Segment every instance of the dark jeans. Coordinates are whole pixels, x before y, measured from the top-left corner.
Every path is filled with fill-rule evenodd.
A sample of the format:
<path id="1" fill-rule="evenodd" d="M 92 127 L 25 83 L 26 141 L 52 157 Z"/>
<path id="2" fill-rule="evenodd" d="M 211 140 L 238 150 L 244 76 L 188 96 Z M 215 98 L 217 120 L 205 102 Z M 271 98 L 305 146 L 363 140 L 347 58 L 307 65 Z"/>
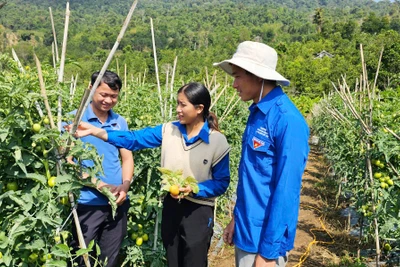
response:
<path id="1" fill-rule="evenodd" d="M 162 215 L 161 235 L 167 254 L 168 267 L 208 267 L 207 257 L 213 233 L 214 217 L 214 207 L 197 204 L 187 200 L 183 199 L 179 202 L 168 195 L 164 200 L 164 205 Z"/>
<path id="2" fill-rule="evenodd" d="M 127 232 L 127 215 L 130 205 L 127 199 L 122 205 L 118 207 L 116 215 L 114 219 L 112 217 L 112 211 L 110 206 L 98 206 L 78 204 L 77 211 L 81 227 L 86 245 L 88 245 L 92 239 L 99 245 L 101 253 L 99 258 L 102 262 L 107 258 L 108 260 L 107 267 L 113 267 L 117 266 L 119 250 L 122 242 Z M 75 224 L 74 222 L 72 231 L 73 239 L 70 245 L 73 249 L 73 253 L 79 249 L 79 243 L 76 231 Z M 75 260 L 79 265 L 77 266 L 85 266 L 83 259 L 83 257 L 79 257 Z M 90 255 L 96 258 L 95 250 L 96 250 L 94 246 L 94 252 Z M 93 260 L 91 260 L 92 265 L 93 267 Z"/>

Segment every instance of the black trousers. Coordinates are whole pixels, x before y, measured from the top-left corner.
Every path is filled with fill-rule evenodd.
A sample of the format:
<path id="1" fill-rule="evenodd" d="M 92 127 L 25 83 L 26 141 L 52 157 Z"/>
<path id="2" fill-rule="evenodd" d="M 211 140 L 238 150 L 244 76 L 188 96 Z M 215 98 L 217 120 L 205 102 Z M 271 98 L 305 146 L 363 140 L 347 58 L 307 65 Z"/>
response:
<path id="1" fill-rule="evenodd" d="M 214 218 L 214 207 L 194 203 L 184 199 L 180 201 L 174 199 L 168 194 L 165 199 L 162 214 L 161 234 L 163 242 L 167 255 L 168 267 L 208 267 L 207 256 L 213 234 Z"/>
<path id="2" fill-rule="evenodd" d="M 93 240 L 99 245 L 101 253 L 98 258 L 103 262 L 106 258 L 108 259 L 106 267 L 113 267 L 117 266 L 120 247 L 123 240 L 127 233 L 127 215 L 130 205 L 127 199 L 122 205 L 118 207 L 116 215 L 114 219 L 112 217 L 112 211 L 110 206 L 97 206 L 78 204 L 77 211 L 86 246 Z M 73 253 L 79 249 L 79 243 L 74 222 L 72 231 L 73 239 L 70 245 L 73 249 Z M 85 266 L 83 259 L 83 257 L 78 257 L 77 260 L 78 266 Z M 99 255 L 95 255 L 95 246 L 94 251 L 91 256 L 95 258 Z M 92 266 L 94 265 L 94 261 L 91 260 Z"/>

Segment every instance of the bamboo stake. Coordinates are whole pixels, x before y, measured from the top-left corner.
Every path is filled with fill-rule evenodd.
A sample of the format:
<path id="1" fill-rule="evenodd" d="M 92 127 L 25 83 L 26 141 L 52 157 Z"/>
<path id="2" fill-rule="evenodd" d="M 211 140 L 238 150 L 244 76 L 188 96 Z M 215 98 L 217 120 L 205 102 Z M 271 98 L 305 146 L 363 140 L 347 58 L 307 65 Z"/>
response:
<path id="1" fill-rule="evenodd" d="M 363 54 L 363 49 L 361 44 L 360 47 L 360 51 L 363 64 L 363 83 L 367 92 L 369 100 L 369 125 L 371 130 L 373 126 L 373 98 L 375 98 L 375 89 L 373 86 L 373 93 L 371 94 L 369 86 L 367 72 Z M 375 261 L 376 259 L 376 266 L 379 267 L 380 253 L 381 253 L 380 248 L 379 235 L 379 231 L 378 227 L 379 227 L 378 221 L 375 216 L 373 220 L 374 222 L 375 230 L 375 236 L 376 256 Z M 374 177 L 373 177 L 371 161 L 369 154 L 367 157 L 367 166 L 369 174 L 371 187 L 374 183 Z M 376 211 L 375 194 L 373 190 L 371 191 L 372 203 L 372 209 L 375 214 Z M 380 63 L 381 59 L 380 57 L 375 80 L 379 73 Z M 367 148 L 369 152 L 371 141 L 367 141 Z M 383 50 L 382 49 L 381 54 L 382 57 Z M 372 129 L 371 132 L 372 134 Z"/>
<path id="2" fill-rule="evenodd" d="M 117 56 L 116 61 L 117 73 L 119 77 L 120 75 L 119 68 L 119 64 L 118 57 Z"/>
<path id="3" fill-rule="evenodd" d="M 25 70 L 22 65 L 14 49 L 12 47 L 12 54 L 13 58 L 17 63 L 17 65 L 21 73 L 25 73 Z M 34 103 L 36 108 L 38 112 L 40 117 L 42 118 L 44 115 L 39 103 L 37 102 L 39 101 L 35 101 Z"/>
<path id="4" fill-rule="evenodd" d="M 368 82 L 366 66 L 363 53 L 363 47 L 361 43 L 360 45 L 360 51 L 362 63 L 363 71 L 363 79 L 362 79 L 364 87 L 364 92 L 367 91 L 369 102 L 369 117 L 366 118 L 370 120 L 366 122 L 369 124 L 369 125 L 372 130 L 372 122 L 373 104 L 373 98 L 375 97 L 373 93 L 371 96 L 371 93 L 369 89 L 369 84 Z M 377 74 L 379 71 L 379 67 L 377 70 Z"/>
<path id="5" fill-rule="evenodd" d="M 54 129 L 56 128 L 51 111 L 50 105 L 49 104 L 45 87 L 42 72 L 41 65 L 39 60 L 36 55 L 34 55 L 38 72 L 40 88 L 41 88 L 41 92 L 45 105 L 49 119 L 51 128 Z M 75 207 L 73 194 L 69 191 L 69 198 L 71 203 L 72 211 L 74 218 L 77 234 L 80 248 L 85 249 L 86 249 L 86 244 L 84 240 L 82 230 L 80 226 L 79 220 Z M 89 260 L 88 253 L 84 253 L 86 254 L 83 254 L 84 261 L 86 266 L 89 267 L 91 266 Z M 60 160 L 58 160 L 57 165 L 58 170 L 61 169 L 61 164 Z M 57 157 L 59 151 L 55 151 Z"/>
<path id="6" fill-rule="evenodd" d="M 69 2 L 67 2 L 66 7 L 66 11 L 64 33 L 63 43 L 62 50 L 60 65 L 60 68 L 58 74 L 58 82 L 61 83 L 63 82 L 64 70 L 65 64 L 66 50 L 68 35 L 69 19 L 70 13 L 69 6 Z M 57 115 L 58 120 L 57 125 L 58 123 L 58 128 L 61 133 L 62 129 L 62 99 L 61 92 L 60 93 L 59 91 L 58 104 L 57 111 L 58 117 Z"/>
<path id="7" fill-rule="evenodd" d="M 376 266 L 378 267 L 379 265 L 380 253 L 379 234 L 378 225 L 379 227 L 378 222 L 376 217 L 373 218 L 375 229 L 374 228 L 375 235 L 376 255 L 375 259 L 376 261 Z M 367 160 L 367 167 L 370 179 L 371 186 L 374 182 L 371 160 L 370 159 L 368 155 Z M 373 189 L 371 192 L 372 204 L 372 210 L 374 214 L 376 212 L 375 195 Z M 367 142 L 367 149 L 369 152 L 370 148 L 370 142 Z"/>
<path id="8" fill-rule="evenodd" d="M 227 88 L 227 85 L 224 86 L 224 87 L 214 100 L 210 107 L 210 110 L 213 106 L 214 108 L 214 106 L 222 95 Z M 220 85 L 218 85 L 211 91 L 215 91 L 213 90 L 217 91 L 217 89 L 218 89 Z"/>
<path id="9" fill-rule="evenodd" d="M 58 82 L 63 82 L 64 69 L 65 65 L 66 48 L 67 44 L 68 35 L 69 19 L 70 13 L 69 6 L 69 2 L 67 2 L 66 7 L 65 21 L 64 30 L 63 42 L 62 49 L 60 65 L 60 67 L 58 75 Z"/>
<path id="10" fill-rule="evenodd" d="M 217 90 L 220 86 L 220 84 L 215 84 L 214 87 L 210 87 L 209 89 L 210 91 L 210 95 L 211 97 L 215 94 Z"/>
<path id="11" fill-rule="evenodd" d="M 74 80 L 73 92 L 72 93 L 72 97 L 73 99 L 76 91 L 76 89 L 77 85 L 78 77 L 79 74 L 77 73 Z"/>
<path id="12" fill-rule="evenodd" d="M 76 209 L 75 201 L 72 192 L 69 192 L 68 195 L 71 206 L 71 208 L 75 224 L 77 232 L 78 240 L 81 249 L 86 249 L 86 243 L 84 239 L 80 225 L 79 218 Z M 89 260 L 88 253 L 82 254 L 86 267 L 91 267 L 90 261 Z"/>
<path id="13" fill-rule="evenodd" d="M 74 80 L 74 77 L 75 76 L 71 75 L 70 90 L 69 94 L 70 92 L 70 97 L 72 94 Z"/>
<path id="14" fill-rule="evenodd" d="M 348 86 L 344 77 L 343 78 L 343 84 L 339 84 L 339 90 L 334 84 L 334 87 L 344 103 L 349 109 L 353 115 L 360 123 L 364 132 L 368 135 L 372 134 L 372 121 L 373 101 L 375 97 L 375 94 L 371 92 L 368 81 L 366 66 L 364 59 L 362 45 L 360 45 L 360 49 L 362 65 L 362 75 L 360 79 L 360 113 L 356 110 L 354 106 L 352 101 L 352 97 Z M 378 222 L 376 217 L 373 219 L 375 235 L 376 255 L 375 259 L 376 261 L 376 266 L 379 266 L 380 251 Z M 364 122 L 360 114 L 362 112 L 363 94 L 367 94 L 369 101 L 369 115 Z M 369 183 L 372 185 L 374 181 L 372 170 L 372 166 L 371 162 L 370 155 L 367 155 L 366 160 L 366 164 L 367 170 L 369 177 Z M 372 205 L 372 209 L 374 213 L 376 212 L 375 195 L 374 191 L 371 191 Z M 365 140 L 367 152 L 371 149 L 371 140 Z M 366 190 L 368 187 L 368 182 L 365 185 Z M 378 65 L 377 75 L 378 75 L 379 71 L 379 67 Z M 375 84 L 372 90 L 375 91 Z M 360 235 L 360 241 L 361 239 L 361 233 Z"/>
<path id="15" fill-rule="evenodd" d="M 50 16 L 52 28 L 52 31 L 54 39 L 53 44 L 54 44 L 55 56 L 56 62 L 57 64 L 59 60 L 58 49 L 57 40 L 55 28 L 53 19 L 52 10 L 50 6 L 49 8 Z"/>
<path id="16" fill-rule="evenodd" d="M 236 96 L 235 92 L 234 94 L 232 94 L 231 98 L 223 113 L 222 112 L 222 116 L 220 117 L 224 117 L 226 114 L 228 109 L 231 105 L 231 104 L 234 100 Z M 239 97 L 238 99 L 240 99 Z M 222 118 L 221 119 L 222 121 Z"/>
<path id="17" fill-rule="evenodd" d="M 213 76 L 212 76 L 210 84 L 208 88 L 211 88 L 214 81 L 214 87 L 218 86 L 216 84 L 216 77 L 217 71 L 214 71 Z"/>
<path id="18" fill-rule="evenodd" d="M 154 235 L 153 250 L 154 252 L 157 248 L 158 232 L 159 222 L 160 218 L 159 217 L 160 213 L 159 210 L 157 210 L 156 217 L 155 227 L 154 231 Z M 161 204 L 161 197 L 159 200 L 159 207 Z"/>
<path id="19" fill-rule="evenodd" d="M 364 130 L 369 134 L 371 134 L 371 131 L 354 108 L 354 107 L 350 102 L 346 94 L 342 94 L 339 89 L 338 90 L 336 86 L 333 82 L 332 84 L 333 86 L 338 93 L 339 95 L 342 99 L 345 104 L 349 109 L 354 116 L 359 120 Z"/>
<path id="20" fill-rule="evenodd" d="M 55 125 L 48 100 L 46 91 L 43 78 L 41 66 L 40 62 L 35 53 L 34 56 L 37 68 L 38 69 L 39 83 L 41 91 L 41 95 L 42 95 L 45 106 L 49 120 L 51 128 L 55 129 Z"/>
<path id="21" fill-rule="evenodd" d="M 128 65 L 124 64 L 124 89 L 128 88 L 127 87 L 127 66 Z"/>
<path id="22" fill-rule="evenodd" d="M 398 172 L 390 161 L 388 161 L 388 164 L 392 170 L 396 173 L 397 176 L 400 176 L 399 172 Z"/>
<path id="23" fill-rule="evenodd" d="M 384 127 L 384 129 L 388 131 L 390 133 L 397 139 L 400 141 L 400 136 L 397 135 L 397 134 L 387 127 Z"/>
<path id="24" fill-rule="evenodd" d="M 175 74 L 177 63 L 177 61 L 178 57 L 176 56 L 174 60 L 173 70 L 171 79 L 170 90 L 170 105 L 169 114 L 169 118 L 172 118 L 172 108 L 173 92 L 175 78 Z"/>
<path id="25" fill-rule="evenodd" d="M 80 106 L 80 112 L 76 114 L 71 131 L 73 135 L 76 131 L 77 127 L 83 116 L 84 112 L 87 108 L 94 93 L 100 83 L 100 82 L 112 59 L 119 45 L 119 44 L 125 33 L 128 25 L 130 21 L 134 10 L 135 10 L 138 0 L 135 0 L 132 5 L 130 10 L 124 22 L 120 32 L 115 43 L 106 60 L 95 82 L 92 86 L 92 88 L 88 97 L 83 105 L 85 105 L 81 108 Z"/>
<path id="26" fill-rule="evenodd" d="M 17 63 L 17 65 L 21 73 L 25 73 L 25 70 L 22 65 L 14 49 L 12 47 L 12 54 L 13 58 Z"/>
<path id="27" fill-rule="evenodd" d="M 165 89 L 166 95 L 165 93 L 164 108 L 164 114 L 168 113 L 167 112 L 167 102 L 168 104 L 167 98 L 167 94 L 169 90 L 169 74 L 170 66 L 168 63 L 166 73 L 166 80 Z"/>
<path id="28" fill-rule="evenodd" d="M 57 66 L 55 57 L 55 53 L 54 42 L 52 42 L 52 47 L 51 49 L 52 53 L 52 57 L 53 67 L 55 71 L 56 74 L 57 72 Z"/>
<path id="29" fill-rule="evenodd" d="M 165 118 L 162 102 L 161 90 L 158 71 L 157 57 L 155 41 L 154 32 L 153 22 L 152 18 L 150 18 L 151 30 L 152 41 L 153 47 L 154 60 L 155 64 L 155 69 L 156 75 L 157 85 L 159 96 L 160 105 L 161 115 L 163 119 Z"/>
<path id="30" fill-rule="evenodd" d="M 383 55 L 384 47 L 382 47 L 380 54 L 380 56 L 378 61 L 378 65 L 374 81 L 373 88 L 373 97 L 375 97 L 376 84 L 377 82 L 379 72 L 381 64 L 382 57 Z"/>
<path id="31" fill-rule="evenodd" d="M 209 78 L 208 71 L 207 67 L 205 67 L 206 79 L 206 84 L 207 88 L 210 88 Z"/>
<path id="32" fill-rule="evenodd" d="M 124 96 L 125 101 L 127 101 L 127 96 L 128 92 L 127 91 L 127 66 L 128 65 L 124 64 L 124 93 L 125 91 Z"/>
<path id="33" fill-rule="evenodd" d="M 341 116 L 343 116 L 339 111 L 339 115 L 336 110 L 333 110 L 327 107 L 325 107 L 326 111 L 335 119 L 341 123 L 343 124 L 347 123 L 348 125 L 349 121 L 345 118 Z"/>
<path id="34" fill-rule="evenodd" d="M 240 101 L 242 99 L 238 98 L 236 101 L 230 108 L 226 113 L 227 114 L 224 114 L 225 112 L 223 114 L 221 118 L 221 123 L 225 118 L 233 109 Z"/>

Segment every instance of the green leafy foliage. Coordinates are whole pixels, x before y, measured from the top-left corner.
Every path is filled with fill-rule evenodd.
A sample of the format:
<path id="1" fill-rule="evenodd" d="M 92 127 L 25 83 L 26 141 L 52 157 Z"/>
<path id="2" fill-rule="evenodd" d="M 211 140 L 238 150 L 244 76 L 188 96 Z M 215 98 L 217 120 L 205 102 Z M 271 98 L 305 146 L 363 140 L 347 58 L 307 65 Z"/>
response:
<path id="1" fill-rule="evenodd" d="M 68 246 L 70 240 L 67 233 L 61 240 L 57 233 L 71 232 L 71 220 L 66 221 L 70 212 L 69 202 L 65 200 L 70 192 L 77 198 L 82 186 L 96 186 L 81 179 L 81 170 L 75 165 L 65 164 L 62 154 L 68 140 L 72 140 L 76 143 L 68 155 L 77 158 L 94 160 L 95 167 L 86 170 L 90 175 L 94 176 L 101 172 L 101 160 L 94 149 L 84 146 L 73 138 L 67 133 L 61 134 L 55 129 L 50 129 L 48 124 L 42 122 L 45 117 L 40 117 L 40 113 L 46 113 L 43 98 L 39 92 L 38 79 L 34 70 L 18 68 L 15 62 L 3 55 L 0 58 L 0 65 L 4 66 L 0 75 L 0 107 L 0 168 L 4 171 L 0 172 L 0 215 L 2 219 L 0 223 L 0 236 L 8 236 L 0 240 L 0 251 L 3 256 L 0 260 L 0 266 L 22 266 L 27 263 L 31 266 L 36 266 L 44 262 L 50 266 L 65 266 L 77 256 L 72 255 Z M 45 76 L 49 103 L 53 107 L 52 112 L 56 113 L 58 93 L 55 75 L 45 67 L 43 72 Z M 109 190 L 104 193 L 110 197 L 110 203 L 116 208 L 114 197 Z M 49 186 L 48 181 L 51 177 L 55 177 L 53 183 Z"/>
<path id="2" fill-rule="evenodd" d="M 394 226 L 399 224 L 400 203 L 397 196 L 400 192 L 399 176 L 400 162 L 399 154 L 400 150 L 398 112 L 395 106 L 400 97 L 400 90 L 396 88 L 377 92 L 374 98 L 372 95 L 372 121 L 366 120 L 372 127 L 372 134 L 365 134 L 360 128 L 360 121 L 355 119 L 338 95 L 331 95 L 323 99 L 313 108 L 312 130 L 319 138 L 320 144 L 329 163 L 332 167 L 338 186 L 341 185 L 343 195 L 348 197 L 351 204 L 365 219 L 364 240 L 374 239 L 374 219 L 377 218 L 379 229 L 379 238 L 387 241 L 400 239 L 400 233 L 399 228 Z M 369 118 L 369 112 L 370 101 L 365 92 L 352 92 L 352 98 L 358 102 L 355 106 L 362 118 Z M 369 174 L 367 159 L 371 160 L 372 182 Z M 370 143 L 370 148 L 365 144 Z"/>
<path id="3" fill-rule="evenodd" d="M 171 192 L 171 186 L 176 186 L 179 191 L 180 186 L 181 187 L 191 186 L 193 193 L 197 194 L 199 192 L 199 188 L 197 184 L 197 180 L 194 178 L 190 176 L 186 177 L 187 178 L 183 177 L 183 171 L 181 170 L 174 171 L 164 168 L 158 167 L 158 170 L 162 173 L 161 178 L 162 178 L 161 183 L 162 185 L 161 190 L 163 190 L 166 192 Z M 187 195 L 189 194 L 188 193 L 182 193 L 180 194 Z M 178 190 L 178 194 L 173 194 L 178 196 L 179 192 Z"/>

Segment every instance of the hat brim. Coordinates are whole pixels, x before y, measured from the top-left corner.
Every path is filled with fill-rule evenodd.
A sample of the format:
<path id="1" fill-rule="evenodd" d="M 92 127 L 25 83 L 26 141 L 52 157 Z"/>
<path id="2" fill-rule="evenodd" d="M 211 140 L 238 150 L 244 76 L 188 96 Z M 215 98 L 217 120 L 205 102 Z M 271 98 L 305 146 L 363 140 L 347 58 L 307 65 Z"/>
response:
<path id="1" fill-rule="evenodd" d="M 221 61 L 223 62 L 214 63 L 213 66 L 218 66 L 231 76 L 233 76 L 232 65 L 235 65 L 253 74 L 258 77 L 268 80 L 275 81 L 280 84 L 284 86 L 289 86 L 291 82 L 274 70 L 265 66 L 256 63 L 252 61 L 250 62 L 244 59 L 240 58 L 232 58 L 232 59 Z"/>

